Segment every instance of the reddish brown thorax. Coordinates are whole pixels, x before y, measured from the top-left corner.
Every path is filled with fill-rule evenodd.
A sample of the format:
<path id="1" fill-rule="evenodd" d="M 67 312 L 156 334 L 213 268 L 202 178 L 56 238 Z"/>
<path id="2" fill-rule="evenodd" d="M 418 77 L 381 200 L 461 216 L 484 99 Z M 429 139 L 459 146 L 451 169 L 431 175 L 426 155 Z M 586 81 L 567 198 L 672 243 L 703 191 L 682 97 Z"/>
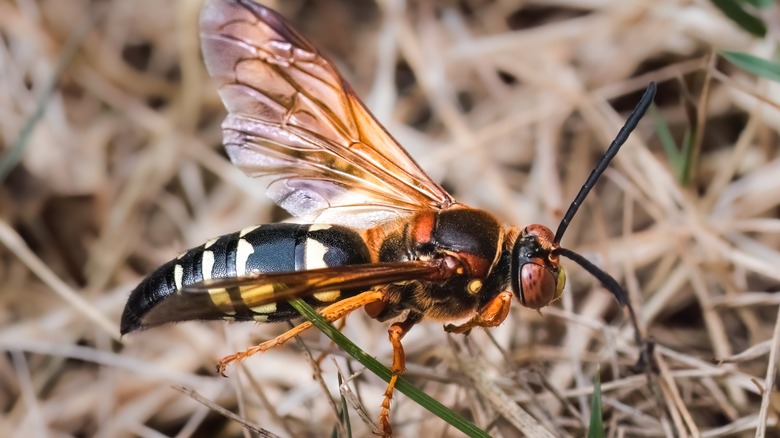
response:
<path id="1" fill-rule="evenodd" d="M 494 216 L 482 210 L 459 206 L 437 211 L 431 210 L 422 211 L 414 216 L 407 234 L 411 244 L 411 250 L 422 257 L 442 255 L 454 258 L 462 267 L 463 271 L 458 273 L 473 278 L 485 278 L 490 272 L 498 258 L 503 240 L 504 230 Z"/>

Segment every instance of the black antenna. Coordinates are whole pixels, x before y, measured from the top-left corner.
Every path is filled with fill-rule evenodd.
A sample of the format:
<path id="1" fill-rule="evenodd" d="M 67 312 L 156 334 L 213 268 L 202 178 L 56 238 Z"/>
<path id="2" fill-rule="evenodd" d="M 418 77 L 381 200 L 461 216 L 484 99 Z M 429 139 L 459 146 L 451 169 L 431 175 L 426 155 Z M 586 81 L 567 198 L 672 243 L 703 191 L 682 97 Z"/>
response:
<path id="1" fill-rule="evenodd" d="M 554 243 L 558 244 L 580 206 L 611 161 L 616 155 L 621 147 L 626 141 L 653 101 L 656 90 L 656 84 L 651 82 L 640 101 L 629 116 L 626 122 L 580 190 L 561 221 L 554 237 Z M 599 280 L 605 288 L 611 292 L 622 306 L 627 306 L 633 316 L 633 312 L 627 294 L 613 277 L 577 253 L 568 249 L 558 247 L 553 253 L 565 256 L 581 266 Z"/>
<path id="2" fill-rule="evenodd" d="M 564 248 L 557 248 L 554 253 L 564 256 L 578 264 L 601 282 L 603 286 L 613 294 L 621 306 L 629 305 L 628 296 L 619 284 L 614 278 L 581 255 L 571 250 Z"/>
<path id="3" fill-rule="evenodd" d="M 619 131 L 617 135 L 597 165 L 592 171 L 590 175 L 571 204 L 559 225 L 554 238 L 554 243 L 560 243 L 564 233 L 567 229 L 569 224 L 577 212 L 580 206 L 602 174 L 609 165 L 638 123 L 645 114 L 647 110 L 653 101 L 656 91 L 656 86 L 655 82 L 651 82 L 648 86 L 642 98 L 629 116 L 625 124 Z"/>
<path id="4" fill-rule="evenodd" d="M 580 206 L 611 161 L 645 114 L 654 99 L 656 91 L 656 84 L 652 81 L 648 86 L 643 96 L 626 121 L 609 147 L 580 190 L 561 221 L 554 237 L 554 244 L 559 244 L 570 222 L 577 212 Z M 582 256 L 569 249 L 559 247 L 553 250 L 554 254 L 562 255 L 577 263 L 602 283 L 605 288 L 613 294 L 621 306 L 627 308 L 634 331 L 635 342 L 639 346 L 640 354 L 637 363 L 633 368 L 638 371 L 644 369 L 652 391 L 657 394 L 652 385 L 652 373 L 655 368 L 655 364 L 653 360 L 653 342 L 644 342 L 636 315 L 626 292 L 614 278 Z"/>

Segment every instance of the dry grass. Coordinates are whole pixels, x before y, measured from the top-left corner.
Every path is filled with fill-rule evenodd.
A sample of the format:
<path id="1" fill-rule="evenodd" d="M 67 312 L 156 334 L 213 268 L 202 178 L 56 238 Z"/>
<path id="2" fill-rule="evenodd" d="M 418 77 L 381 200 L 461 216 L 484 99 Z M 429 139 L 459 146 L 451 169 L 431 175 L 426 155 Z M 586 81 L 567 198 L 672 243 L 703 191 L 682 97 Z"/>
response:
<path id="1" fill-rule="evenodd" d="M 699 164 L 688 189 L 677 184 L 648 116 L 580 213 L 563 243 L 585 253 L 627 285 L 645 331 L 656 340 L 658 369 L 651 382 L 628 369 L 637 356 L 630 329 L 611 296 L 570 263 L 570 291 L 562 302 L 538 314 L 516 306 L 501 328 L 450 338 L 434 322 L 416 327 L 405 340 L 411 380 L 446 405 L 470 417 L 493 436 L 518 436 L 516 402 L 557 436 L 583 436 L 594 373 L 601 369 L 609 436 L 749 436 L 761 425 L 778 432 L 774 368 L 780 343 L 777 290 L 780 283 L 780 183 L 778 86 L 740 73 L 711 54 L 726 48 L 771 57 L 777 41 L 751 39 L 705 1 L 418 1 L 278 1 L 273 3 L 337 62 L 370 107 L 427 170 L 463 202 L 491 210 L 508 222 L 554 224 L 650 79 L 659 82 L 658 108 L 679 141 L 688 122 L 681 100 L 686 86 L 704 124 Z M 240 436 L 241 428 L 172 387 L 181 384 L 277 435 L 323 436 L 337 427 L 335 414 L 303 353 L 294 344 L 249 360 L 223 380 L 212 372 L 216 359 L 286 329 L 286 325 L 184 323 L 118 338 L 118 319 L 127 295 L 142 276 L 183 250 L 218 235 L 285 217 L 265 199 L 263 187 L 227 163 L 220 147 L 222 107 L 201 63 L 197 35 L 198 1 L 0 0 L 0 161 L 8 159 L 26 124 L 35 123 L 14 170 L 0 185 L 0 347 L 0 436 Z M 392 411 L 397 433 L 403 436 L 445 436 L 458 434 L 400 395 Z M 315 358 L 325 353 L 318 372 L 331 395 L 338 395 L 337 372 L 349 377 L 360 369 L 315 331 L 303 337 Z M 352 315 L 343 332 L 367 351 L 389 364 L 385 327 L 361 314 Z M 344 387 L 375 421 L 384 384 L 365 372 Z M 351 409 L 354 436 L 367 436 L 369 429 Z M 701 99 L 704 82 L 710 98 Z"/>

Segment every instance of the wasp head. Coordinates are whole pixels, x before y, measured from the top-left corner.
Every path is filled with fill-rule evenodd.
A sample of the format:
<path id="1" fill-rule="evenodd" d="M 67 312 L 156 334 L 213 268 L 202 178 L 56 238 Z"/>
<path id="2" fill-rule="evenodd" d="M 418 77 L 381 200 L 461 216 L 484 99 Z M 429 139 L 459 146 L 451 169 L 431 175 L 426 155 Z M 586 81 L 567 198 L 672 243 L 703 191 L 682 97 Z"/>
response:
<path id="1" fill-rule="evenodd" d="M 511 280 L 513 292 L 519 299 L 522 305 L 534 309 L 541 309 L 561 297 L 566 280 L 565 270 L 560 263 L 560 258 L 556 251 L 560 245 L 554 242 L 554 235 L 550 229 L 541 225 L 531 225 L 523 229 L 515 242 L 512 253 L 512 276 Z"/>

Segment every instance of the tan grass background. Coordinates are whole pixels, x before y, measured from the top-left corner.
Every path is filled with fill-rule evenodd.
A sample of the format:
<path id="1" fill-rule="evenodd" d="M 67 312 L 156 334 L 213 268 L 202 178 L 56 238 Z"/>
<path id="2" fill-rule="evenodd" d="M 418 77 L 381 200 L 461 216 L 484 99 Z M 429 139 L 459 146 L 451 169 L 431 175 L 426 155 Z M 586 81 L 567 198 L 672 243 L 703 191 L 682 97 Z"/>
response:
<path id="1" fill-rule="evenodd" d="M 437 182 L 442 181 L 461 202 L 491 210 L 508 223 L 554 225 L 650 79 L 659 82 L 658 109 L 679 142 L 687 125 L 684 98 L 697 105 L 703 130 L 699 163 L 689 188 L 678 185 L 648 116 L 586 203 L 564 241 L 622 280 L 635 303 L 642 327 L 657 343 L 658 372 L 650 380 L 629 370 L 638 353 L 625 317 L 610 295 L 571 262 L 569 290 L 562 302 L 538 313 L 515 306 L 505 324 L 491 331 L 449 337 L 437 323 L 420 324 L 405 339 L 411 381 L 494 436 L 517 437 L 520 406 L 554 436 L 584 436 L 594 375 L 601 369 L 608 436 L 752 436 L 765 427 L 777 434 L 776 359 L 780 341 L 778 320 L 780 183 L 778 86 L 743 73 L 713 54 L 720 50 L 738 50 L 769 58 L 777 51 L 778 9 L 765 11 L 771 37 L 752 39 L 705 0 L 401 1 L 269 1 L 334 60 L 375 113 Z M 361 369 L 317 332 L 307 333 L 304 342 L 314 356 L 325 355 L 316 373 L 298 345 L 288 345 L 230 369 L 229 380 L 213 374 L 218 358 L 283 331 L 287 325 L 185 323 L 118 338 L 118 319 L 128 293 L 143 276 L 184 249 L 246 226 L 285 218 L 264 196 L 264 188 L 230 165 L 220 147 L 222 107 L 201 63 L 197 35 L 198 1 L 1 0 L 0 11 L 0 158 L 8 160 L 26 125 L 33 126 L 14 170 L 0 187 L 0 437 L 248 436 L 245 430 L 172 387 L 181 384 L 273 433 L 284 436 L 326 436 L 338 423 L 328 397 L 339 399 L 338 372 L 348 377 Z M 399 436 L 459 436 L 457 432 L 398 394 L 391 417 Z M 343 331 L 368 352 L 389 364 L 386 326 L 356 312 Z M 374 421 L 385 384 L 364 372 L 347 386 Z M 370 429 L 351 408 L 353 436 L 370 435 Z M 311 375 L 320 374 L 327 391 Z"/>

